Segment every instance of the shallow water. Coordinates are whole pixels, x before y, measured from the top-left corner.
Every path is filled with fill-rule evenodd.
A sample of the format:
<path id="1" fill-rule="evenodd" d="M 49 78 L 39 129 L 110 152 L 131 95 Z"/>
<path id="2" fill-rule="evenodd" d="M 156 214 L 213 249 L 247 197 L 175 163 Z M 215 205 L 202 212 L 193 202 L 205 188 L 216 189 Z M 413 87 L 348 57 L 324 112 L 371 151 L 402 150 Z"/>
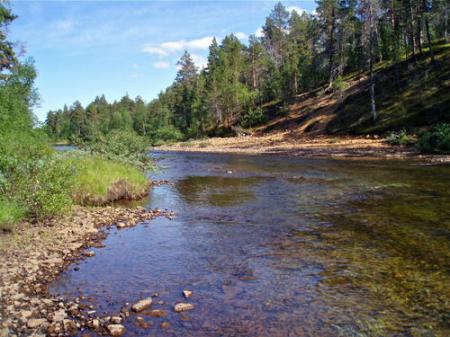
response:
<path id="1" fill-rule="evenodd" d="M 166 318 L 143 317 L 152 325 L 147 330 L 136 327 L 133 316 L 125 323 L 128 336 L 430 336 L 450 336 L 450 166 L 429 166 L 416 163 L 385 161 L 360 162 L 339 160 L 296 159 L 284 157 L 223 155 L 186 153 L 155 153 L 161 170 L 153 178 L 169 180 L 175 184 L 154 187 L 145 203 L 146 207 L 174 210 L 178 216 L 173 220 L 160 218 L 127 230 L 111 230 L 103 248 L 96 249 L 96 256 L 80 262 L 78 271 L 71 269 L 53 284 L 51 291 L 71 298 L 83 294 L 102 313 L 115 313 L 127 302 L 133 302 L 157 292 L 165 304 L 152 306 L 169 311 Z M 183 289 L 192 290 L 195 310 L 180 315 L 172 311 L 173 304 L 183 301 Z M 170 322 L 170 328 L 160 328 L 162 321 Z"/>

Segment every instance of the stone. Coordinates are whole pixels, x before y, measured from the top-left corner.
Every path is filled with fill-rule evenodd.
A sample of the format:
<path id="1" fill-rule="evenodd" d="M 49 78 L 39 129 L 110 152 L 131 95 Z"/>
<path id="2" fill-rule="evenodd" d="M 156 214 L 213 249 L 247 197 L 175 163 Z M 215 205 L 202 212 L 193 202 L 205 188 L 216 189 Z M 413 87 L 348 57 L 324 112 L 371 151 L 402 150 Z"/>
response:
<path id="1" fill-rule="evenodd" d="M 116 226 L 118 229 L 122 229 L 127 227 L 126 223 L 120 222 L 116 224 Z"/>
<path id="2" fill-rule="evenodd" d="M 148 308 L 152 303 L 152 299 L 150 298 L 145 298 L 147 299 L 143 299 L 133 305 L 132 308 L 133 311 L 138 312 L 142 311 Z"/>
<path id="3" fill-rule="evenodd" d="M 114 337 L 118 337 L 123 335 L 124 334 L 126 330 L 124 326 L 120 324 L 111 324 L 107 326 L 107 329 L 110 335 Z"/>
<path id="4" fill-rule="evenodd" d="M 168 322 L 162 322 L 160 326 L 162 327 L 160 328 L 166 329 L 170 328 L 170 323 Z"/>
<path id="5" fill-rule="evenodd" d="M 51 315 L 50 314 L 49 320 L 53 322 L 60 322 L 64 320 L 67 316 L 67 315 L 64 309 L 61 309 L 55 312 Z"/>
<path id="6" fill-rule="evenodd" d="M 34 329 L 39 327 L 48 322 L 47 321 L 47 320 L 43 318 L 39 319 L 32 318 L 34 319 L 29 319 L 27 322 L 27 327 L 31 329 Z"/>
<path id="7" fill-rule="evenodd" d="M 26 310 L 22 311 L 21 312 L 21 317 L 24 319 L 26 319 L 32 316 L 32 311 Z"/>
<path id="8" fill-rule="evenodd" d="M 176 312 L 181 312 L 185 311 L 192 310 L 194 309 L 194 305 L 189 303 L 179 303 L 174 306 L 175 313 Z"/>
<path id="9" fill-rule="evenodd" d="M 167 312 L 164 310 L 159 309 L 155 309 L 148 312 L 145 312 L 145 316 L 146 315 L 153 317 L 162 318 L 160 317 L 165 317 L 167 316 Z"/>
<path id="10" fill-rule="evenodd" d="M 136 326 L 137 326 L 143 329 L 148 329 L 150 326 L 150 324 L 145 321 L 143 317 L 137 316 L 135 322 Z"/>
<path id="11" fill-rule="evenodd" d="M 111 318 L 111 322 L 115 324 L 119 324 L 122 323 L 122 318 L 119 316 L 112 316 Z"/>
<path id="12" fill-rule="evenodd" d="M 68 319 L 64 319 L 63 322 L 64 329 L 66 333 L 74 334 L 78 329 L 77 325 L 76 325 L 75 321 Z"/>
<path id="13" fill-rule="evenodd" d="M 87 257 L 92 257 L 96 255 L 97 254 L 93 251 L 88 251 L 83 254 Z"/>
<path id="14" fill-rule="evenodd" d="M 99 319 L 93 319 L 91 323 L 90 322 L 90 327 L 91 325 L 92 329 L 96 330 L 99 329 L 100 325 L 100 323 Z"/>
<path id="15" fill-rule="evenodd" d="M 186 298 L 190 298 L 193 294 L 193 292 L 188 290 L 184 290 L 183 293 L 184 297 Z"/>

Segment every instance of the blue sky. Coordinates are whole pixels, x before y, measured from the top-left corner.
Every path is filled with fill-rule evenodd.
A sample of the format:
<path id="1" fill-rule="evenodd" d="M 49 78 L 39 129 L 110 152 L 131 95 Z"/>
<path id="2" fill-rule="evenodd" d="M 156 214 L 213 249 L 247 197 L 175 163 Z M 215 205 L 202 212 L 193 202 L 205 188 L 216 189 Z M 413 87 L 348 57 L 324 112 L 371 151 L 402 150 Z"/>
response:
<path id="1" fill-rule="evenodd" d="M 130 97 L 142 96 L 147 102 L 157 96 L 159 92 L 172 83 L 176 73 L 176 62 L 186 48 L 191 53 L 198 66 L 204 64 L 211 38 L 215 36 L 219 40 L 229 33 L 234 33 L 246 44 L 248 35 L 256 33 L 277 1 L 138 1 L 134 2 L 104 1 L 11 1 L 11 7 L 18 18 L 10 28 L 10 38 L 25 47 L 27 55 L 34 58 L 39 75 L 36 82 L 41 98 L 40 106 L 35 108 L 36 115 L 43 121 L 48 110 L 62 108 L 64 104 L 70 105 L 77 99 L 85 105 L 94 99 L 96 95 L 105 94 L 108 100 L 115 100 L 128 93 Z M 283 1 L 284 5 L 290 9 L 313 11 L 316 3 L 312 1 Z"/>

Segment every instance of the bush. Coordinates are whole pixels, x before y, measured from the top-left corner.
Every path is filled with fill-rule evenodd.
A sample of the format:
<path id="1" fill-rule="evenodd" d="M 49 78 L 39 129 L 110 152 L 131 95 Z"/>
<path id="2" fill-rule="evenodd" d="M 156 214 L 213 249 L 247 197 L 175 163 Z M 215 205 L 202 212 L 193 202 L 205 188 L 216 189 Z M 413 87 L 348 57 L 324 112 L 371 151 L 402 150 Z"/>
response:
<path id="1" fill-rule="evenodd" d="M 249 109 L 246 114 L 242 117 L 241 121 L 241 125 L 246 128 L 255 126 L 262 123 L 266 120 L 264 113 L 261 107 L 255 107 Z"/>
<path id="2" fill-rule="evenodd" d="M 184 137 L 180 130 L 179 130 L 173 126 L 165 126 L 167 127 L 162 127 L 157 129 L 152 136 L 153 141 L 153 145 L 155 145 L 158 143 L 170 141 L 179 141 L 183 139 Z"/>
<path id="3" fill-rule="evenodd" d="M 444 123 L 437 125 L 430 130 L 421 134 L 417 143 L 417 146 L 420 151 L 426 153 L 450 153 L 450 124 Z"/>
<path id="4" fill-rule="evenodd" d="M 23 218 L 26 212 L 26 209 L 14 202 L 0 199 L 0 230 L 5 231 L 12 231 L 14 227 L 14 224 Z"/>
<path id="5" fill-rule="evenodd" d="M 0 138 L 0 191 L 3 197 L 7 198 L 26 210 L 28 216 L 36 218 L 44 218 L 53 216 L 63 212 L 69 208 L 71 204 L 70 192 L 73 181 L 73 169 L 48 146 L 47 140 L 41 133 L 33 131 L 8 135 L 3 134 Z"/>
<path id="6" fill-rule="evenodd" d="M 134 167 L 127 164 L 111 161 L 98 156 L 89 156 L 78 152 L 74 152 L 67 155 L 69 161 L 76 169 L 77 175 L 77 179 L 72 191 L 72 196 L 75 202 L 83 205 L 88 204 L 98 205 L 103 204 L 120 199 L 134 199 L 146 194 L 148 190 L 149 182 L 144 172 Z"/>
<path id="7" fill-rule="evenodd" d="M 405 129 L 402 130 L 398 132 L 390 132 L 388 136 L 386 138 L 386 142 L 392 145 L 408 145 L 413 143 L 413 139 L 407 133 Z"/>
<path id="8" fill-rule="evenodd" d="M 79 142 L 77 145 L 82 149 L 91 152 L 92 154 L 99 155 L 106 159 L 124 163 L 125 164 L 136 166 L 144 170 L 150 166 L 150 159 L 148 155 L 149 149 L 149 143 L 145 138 L 138 135 L 133 130 L 115 130 L 105 135 L 102 134 L 97 136 L 92 140 L 88 142 Z"/>

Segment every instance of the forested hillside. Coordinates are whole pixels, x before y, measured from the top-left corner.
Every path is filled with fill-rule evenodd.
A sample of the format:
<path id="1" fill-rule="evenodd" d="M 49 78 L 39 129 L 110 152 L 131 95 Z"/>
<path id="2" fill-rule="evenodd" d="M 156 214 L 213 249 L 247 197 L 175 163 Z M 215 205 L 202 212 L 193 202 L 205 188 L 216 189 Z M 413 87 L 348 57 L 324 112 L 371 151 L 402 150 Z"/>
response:
<path id="1" fill-rule="evenodd" d="M 117 102 L 108 103 L 103 95 L 84 107 L 78 102 L 57 111 L 50 111 L 46 122 L 49 134 L 56 139 L 90 139 L 114 129 L 131 129 L 155 142 L 226 134 L 237 125 L 247 128 L 286 118 L 296 109 L 315 112 L 323 107 L 325 98 L 329 98 L 334 106 L 328 111 L 327 125 L 318 129 L 322 132 L 356 133 L 378 132 L 405 127 L 427 125 L 447 120 L 449 76 L 448 58 L 448 0 L 360 0 L 318 0 L 315 14 L 290 12 L 279 2 L 265 20 L 261 34 L 250 36 L 246 46 L 234 35 L 227 36 L 220 42 L 214 39 L 210 47 L 207 66 L 198 70 L 187 50 L 178 62 L 178 73 L 172 85 L 161 92 L 157 98 L 147 104 L 142 98 L 131 99 L 127 95 Z M 299 121 L 304 121 L 311 116 L 303 116 Z M 427 112 L 416 119 L 421 110 Z M 418 101 L 418 91 L 424 96 Z M 427 118 L 436 111 L 432 118 Z"/>

